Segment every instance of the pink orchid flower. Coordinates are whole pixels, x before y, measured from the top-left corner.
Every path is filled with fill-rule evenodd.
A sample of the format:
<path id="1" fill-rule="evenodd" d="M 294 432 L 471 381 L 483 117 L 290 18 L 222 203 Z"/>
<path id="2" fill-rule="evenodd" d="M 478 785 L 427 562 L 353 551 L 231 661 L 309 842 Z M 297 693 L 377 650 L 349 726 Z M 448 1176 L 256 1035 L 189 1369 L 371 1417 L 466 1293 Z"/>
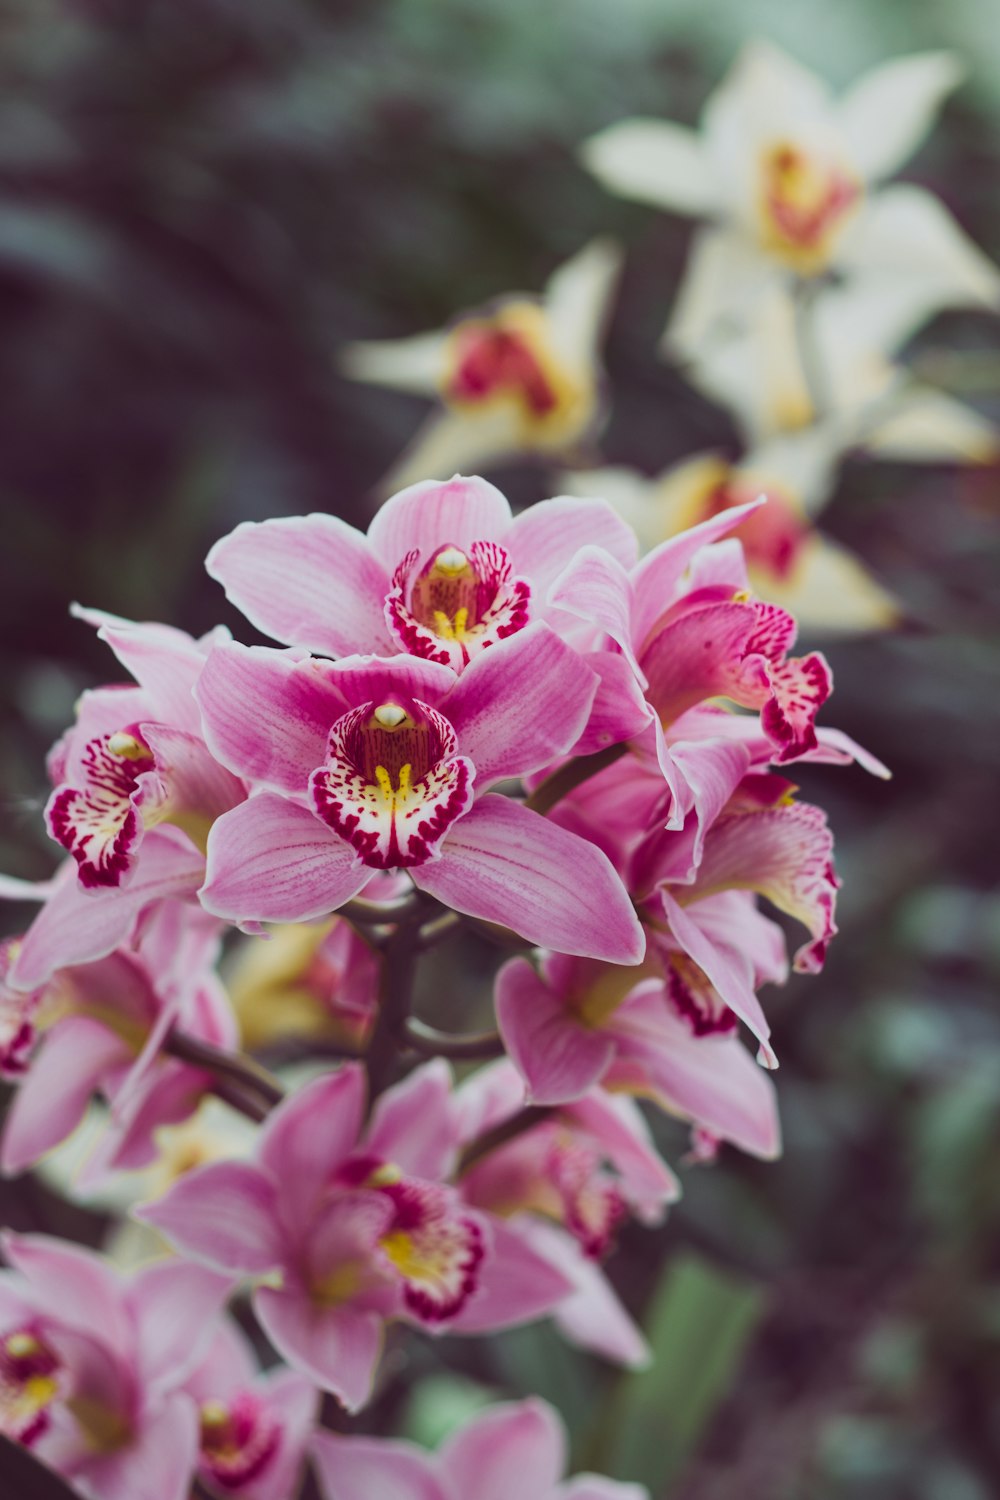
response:
<path id="1" fill-rule="evenodd" d="M 600 1266 L 613 1247 L 617 1227 L 631 1214 L 647 1225 L 658 1225 L 680 1191 L 676 1178 L 657 1153 L 644 1120 L 633 1100 L 597 1089 L 474 1160 L 459 1178 L 459 1187 L 468 1203 L 502 1217 L 510 1228 L 569 1277 L 575 1289 L 553 1312 L 553 1319 L 569 1342 L 635 1368 L 649 1362 L 649 1347 Z M 476 1071 L 456 1092 L 455 1101 L 461 1141 L 467 1144 L 516 1116 L 524 1104 L 525 1085 L 511 1061 L 504 1059 Z"/>
<path id="2" fill-rule="evenodd" d="M 196 1037 L 224 1046 L 236 1045 L 236 1033 L 228 1001 L 212 969 L 218 954 L 218 923 L 196 907 L 172 900 L 160 903 L 146 921 L 136 948 L 122 948 L 93 963 L 64 967 L 35 991 L 18 991 L 6 982 L 19 944 L 11 939 L 0 950 L 0 1073 L 20 1085 L 7 1112 L 0 1151 L 0 1166 L 5 1174 L 20 1173 L 65 1139 L 81 1121 L 92 1093 L 101 1093 L 114 1106 L 115 1116 L 99 1155 L 102 1169 L 153 1152 L 152 1133 L 157 1124 L 187 1116 L 214 1081 L 207 1073 L 159 1055 L 161 1044 L 174 1023 Z"/>
<path id="3" fill-rule="evenodd" d="M 138 682 L 138 688 L 119 685 L 84 693 L 75 724 L 50 755 L 50 769 L 57 784 L 45 811 L 49 834 L 75 859 L 81 884 L 90 891 L 118 887 L 133 874 L 146 830 L 166 821 L 175 824 L 202 850 L 213 819 L 245 797 L 241 783 L 212 759 L 204 743 L 192 692 L 211 640 L 196 642 L 180 631 L 158 624 L 135 624 L 96 612 L 77 609 L 76 614 L 99 627 L 99 634 Z"/>
<path id="4" fill-rule="evenodd" d="M 216 822 L 210 834 L 206 882 L 200 894 L 206 909 L 234 921 L 302 921 L 329 914 L 358 892 L 377 870 L 405 867 L 415 885 L 459 912 L 511 927 L 529 941 L 630 963 L 642 958 L 643 936 L 620 881 L 600 850 L 516 802 L 487 790 L 500 780 L 534 772 L 571 748 L 586 722 L 597 679 L 580 656 L 540 621 L 478 656 L 459 677 L 449 667 L 412 656 L 350 658 L 336 664 L 298 658 L 289 652 L 227 644 L 212 650 L 197 689 L 209 748 L 225 764 L 259 790 Z"/>
<path id="5" fill-rule="evenodd" d="M 526 1500 L 650 1500 L 643 1486 L 615 1481 L 595 1474 L 581 1474 L 568 1481 L 561 1479 L 566 1465 L 566 1436 L 555 1410 L 535 1398 L 489 1408 L 451 1436 L 435 1454 L 409 1443 L 320 1433 L 315 1437 L 312 1448 L 324 1500 L 449 1500 L 509 1500 L 514 1493 Z"/>
<path id="6" fill-rule="evenodd" d="M 319 1394 L 310 1380 L 282 1366 L 260 1375 L 249 1343 L 234 1323 L 225 1320 L 218 1325 L 207 1354 L 183 1386 L 197 1404 L 200 1429 L 198 1476 L 203 1486 L 220 1497 L 235 1495 L 244 1500 L 286 1500 L 296 1493 L 307 1445 L 318 1416 Z"/>
<path id="7" fill-rule="evenodd" d="M 495 1219 L 467 1206 L 444 1181 L 455 1168 L 457 1144 L 447 1067 L 432 1062 L 378 1099 L 368 1129 L 363 1131 L 365 1085 L 362 1067 L 351 1064 L 317 1080 L 278 1107 L 263 1126 L 253 1163 L 214 1163 L 182 1178 L 167 1195 L 137 1212 L 189 1255 L 222 1269 L 259 1278 L 253 1297 L 255 1311 L 268 1336 L 291 1365 L 334 1393 L 350 1409 L 358 1409 L 369 1397 L 387 1319 L 402 1318 L 432 1331 L 465 1331 L 465 1309 L 479 1318 L 475 1330 L 509 1326 L 544 1315 L 571 1289 L 567 1279 Z"/>
<path id="8" fill-rule="evenodd" d="M 0 1430 L 33 1449 L 39 1458 L 68 1479 L 87 1500 L 185 1500 L 198 1455 L 197 1408 L 182 1386 L 202 1356 L 231 1280 L 198 1266 L 175 1261 L 154 1263 L 123 1281 L 99 1255 L 44 1236 L 6 1235 L 3 1249 L 15 1272 L 0 1272 Z"/>
<path id="9" fill-rule="evenodd" d="M 398 492 L 377 511 L 366 536 L 338 518 L 326 514 L 242 524 L 211 548 L 207 570 L 224 585 L 228 597 L 259 629 L 280 642 L 334 657 L 365 653 L 389 655 L 402 651 L 460 670 L 484 650 L 540 619 L 579 634 L 577 622 L 549 606 L 549 587 L 581 547 L 588 544 L 607 551 L 624 569 L 635 564 L 639 547 L 633 532 L 605 502 L 561 497 L 539 503 L 515 518 L 504 495 L 484 479 L 456 477 L 446 483 L 426 481 Z"/>

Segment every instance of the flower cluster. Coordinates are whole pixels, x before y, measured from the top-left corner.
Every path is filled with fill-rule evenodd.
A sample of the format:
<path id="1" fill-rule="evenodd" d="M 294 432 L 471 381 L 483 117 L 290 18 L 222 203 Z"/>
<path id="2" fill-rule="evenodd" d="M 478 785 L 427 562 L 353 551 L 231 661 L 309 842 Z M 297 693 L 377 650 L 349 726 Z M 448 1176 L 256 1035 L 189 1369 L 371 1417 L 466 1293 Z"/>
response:
<path id="1" fill-rule="evenodd" d="M 794 655 L 794 618 L 753 594 L 734 529 L 758 514 L 759 502 L 725 510 L 640 557 L 636 535 L 606 501 L 556 497 L 519 514 L 483 479 L 416 483 L 386 502 L 365 536 L 328 514 L 242 525 L 212 548 L 207 567 L 246 617 L 279 644 L 246 647 L 220 629 L 204 639 L 80 610 L 135 680 L 84 694 L 75 723 L 51 753 L 47 830 L 66 858 L 49 883 L 3 882 L 3 895 L 42 903 L 25 934 L 4 946 L 0 979 L 0 1067 L 17 1088 L 2 1136 L 3 1169 L 23 1171 L 67 1138 L 98 1099 L 102 1126 L 77 1181 L 82 1193 L 142 1175 L 136 1219 L 153 1262 L 124 1282 L 93 1255 L 40 1239 L 10 1238 L 0 1296 L 0 1428 L 99 1500 L 182 1500 L 194 1474 L 210 1493 L 288 1500 L 308 1450 L 331 1500 L 381 1490 L 447 1497 L 501 1492 L 531 1467 L 538 1496 L 622 1500 L 636 1490 L 587 1476 L 563 1487 L 561 1440 L 548 1410 L 532 1402 L 481 1417 L 432 1459 L 396 1443 L 313 1434 L 319 1390 L 353 1413 L 372 1397 L 389 1328 L 471 1336 L 550 1316 L 568 1340 L 630 1366 L 647 1359 L 645 1342 L 602 1268 L 626 1219 L 659 1224 L 679 1185 L 652 1141 L 639 1099 L 690 1123 L 694 1156 L 705 1161 L 725 1142 L 768 1159 L 780 1150 L 771 1031 L 757 991 L 788 973 L 783 930 L 757 906 L 760 896 L 807 930 L 793 966 L 815 972 L 836 929 L 832 840 L 822 811 L 798 800 L 787 769 L 798 761 L 879 763 L 819 718 L 832 685 L 821 654 Z M 411 1014 L 418 955 L 464 931 L 509 947 L 495 980 L 495 1032 L 449 1035 Z M 240 1289 L 284 1366 L 264 1376 L 220 1305 Z M 239 1046 L 297 1045 L 321 1070 L 289 1088 Z M 203 1129 L 211 1095 L 254 1122 L 242 1133 Z M 449 1059 L 493 1059 L 455 1083 Z"/>

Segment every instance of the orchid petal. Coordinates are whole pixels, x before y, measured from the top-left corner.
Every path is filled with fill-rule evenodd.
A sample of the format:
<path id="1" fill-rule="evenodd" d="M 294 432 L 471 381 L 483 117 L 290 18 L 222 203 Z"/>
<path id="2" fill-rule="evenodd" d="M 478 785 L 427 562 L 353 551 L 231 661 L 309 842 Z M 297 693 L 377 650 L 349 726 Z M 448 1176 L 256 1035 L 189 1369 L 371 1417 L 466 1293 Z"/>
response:
<path id="1" fill-rule="evenodd" d="M 961 80 L 965 69 L 955 55 L 945 52 L 925 52 L 891 59 L 862 76 L 839 101 L 836 111 L 849 148 L 851 162 L 868 180 L 886 177 L 897 170 L 921 143 L 945 99 Z"/>
<path id="2" fill-rule="evenodd" d="M 335 657 L 356 651 L 383 650 L 388 645 L 382 610 L 390 575 L 373 554 L 363 534 L 336 516 L 317 512 L 303 517 L 275 519 L 260 523 L 244 522 L 213 546 L 205 563 L 209 574 L 223 584 L 228 597 L 256 627 L 277 640 Z"/>
<path id="3" fill-rule="evenodd" d="M 995 307 L 1000 303 L 1000 271 L 967 236 L 943 204 L 932 194 L 912 184 L 895 184 L 874 195 L 846 235 L 839 260 L 846 271 L 899 273 L 898 267 L 905 267 L 906 276 L 936 282 L 949 292 L 952 305 L 968 304 Z"/>
<path id="4" fill-rule="evenodd" d="M 324 1500 L 456 1500 L 437 1477 L 434 1460 L 425 1451 L 407 1443 L 359 1437 L 347 1437 L 321 1432 L 316 1435 L 311 1448 Z"/>
<path id="5" fill-rule="evenodd" d="M 581 546 L 591 545 L 603 548 L 627 569 L 634 567 L 638 554 L 638 544 L 632 529 L 606 500 L 599 498 L 583 500 L 567 493 L 531 506 L 516 517 L 501 542 L 511 559 L 515 574 L 531 578 L 535 608 L 545 600 L 551 584 Z"/>
<path id="6" fill-rule="evenodd" d="M 553 1409 L 536 1398 L 523 1401 L 495 1406 L 472 1418 L 446 1441 L 439 1453 L 440 1467 L 456 1496 L 475 1496 L 475 1500 L 508 1500 L 518 1492 L 547 1498 L 562 1476 L 568 1451 L 564 1429 Z"/>
<path id="7" fill-rule="evenodd" d="M 598 237 L 557 268 L 547 282 L 544 292 L 545 313 L 553 349 L 569 370 L 578 373 L 578 377 L 589 381 L 608 315 L 611 297 L 622 267 L 623 257 L 621 247 L 607 237 Z"/>
<path id="8" fill-rule="evenodd" d="M 563 997 L 555 993 L 524 958 L 514 958 L 502 966 L 495 981 L 497 1023 L 507 1052 L 525 1081 L 531 1103 L 550 1105 L 580 1099 L 603 1077 L 615 1054 L 614 1041 L 603 1032 L 585 1027 L 576 1019 Z"/>
<path id="9" fill-rule="evenodd" d="M 563 1272 L 533 1250 L 522 1237 L 500 1220 L 494 1218 L 491 1223 L 491 1245 L 481 1267 L 479 1284 L 476 1293 L 448 1325 L 449 1332 L 476 1334 L 514 1327 L 548 1315 L 572 1290 L 572 1284 Z"/>
<path id="10" fill-rule="evenodd" d="M 393 1162 L 407 1175 L 437 1181 L 450 1176 L 458 1144 L 457 1129 L 451 1106 L 452 1071 L 444 1060 L 437 1059 L 419 1068 L 377 1099 L 365 1141 L 365 1151 Z"/>
<path id="11" fill-rule="evenodd" d="M 231 1277 L 218 1274 L 203 1267 L 171 1259 L 143 1267 L 131 1282 L 125 1298 L 137 1330 L 141 1379 L 146 1386 L 161 1389 L 169 1384 L 177 1385 L 188 1376 L 203 1356 L 216 1319 L 233 1284 Z"/>
<path id="12" fill-rule="evenodd" d="M 748 965 L 741 955 L 713 941 L 703 933 L 697 921 L 697 906 L 684 910 L 669 891 L 664 888 L 660 893 L 664 912 L 676 941 L 707 977 L 723 1001 L 749 1028 L 761 1043 L 770 1062 L 774 1058 L 768 1043 L 770 1028 L 753 988 Z"/>
<path id="13" fill-rule="evenodd" d="M 620 196 L 662 208 L 696 216 L 709 214 L 719 205 L 715 175 L 701 139 L 695 132 L 665 120 L 635 118 L 619 122 L 586 141 L 581 149 L 582 162 L 608 190 Z"/>
<path id="14" fill-rule="evenodd" d="M 47 1037 L 8 1110 L 0 1153 L 0 1166 L 6 1176 L 22 1172 L 67 1138 L 81 1121 L 90 1098 L 106 1071 L 128 1059 L 127 1049 L 121 1038 L 106 1026 L 87 1017 L 69 1016 L 58 1023 Z"/>
<path id="15" fill-rule="evenodd" d="M 303 1292 L 293 1288 L 283 1291 L 261 1286 L 253 1295 L 254 1310 L 268 1338 L 294 1368 L 300 1370 L 323 1388 L 332 1391 L 349 1411 L 357 1411 L 370 1396 L 383 1338 L 383 1320 L 380 1314 L 344 1306 L 319 1306 Z"/>
<path id="16" fill-rule="evenodd" d="M 350 379 L 420 394 L 435 395 L 446 376 L 448 363 L 449 335 L 444 332 L 433 332 L 396 340 L 361 341 L 345 345 L 339 352 L 339 362 L 342 372 Z"/>
<path id="17" fill-rule="evenodd" d="M 379 508 L 370 526 L 368 536 L 372 549 L 390 572 L 414 549 L 426 559 L 447 543 L 467 552 L 474 541 L 499 539 L 511 524 L 510 505 L 500 491 L 483 479 L 456 475 L 448 482 L 424 481 L 410 486 L 395 494 Z"/>
<path id="18" fill-rule="evenodd" d="M 370 878 L 370 871 L 358 858 L 353 849 L 309 811 L 268 791 L 250 798 L 215 821 L 209 837 L 206 879 L 199 895 L 206 910 L 232 921 L 305 921 L 331 913 L 358 892 Z"/>
<path id="19" fill-rule="evenodd" d="M 118 1452 L 85 1460 L 79 1471 L 79 1478 L 85 1481 L 90 1493 L 104 1500 L 186 1500 L 198 1454 L 198 1426 L 196 1408 L 186 1396 L 176 1393 L 144 1417 L 132 1442 Z"/>
<path id="20" fill-rule="evenodd" d="M 220 1160 L 181 1176 L 164 1196 L 135 1210 L 135 1217 L 154 1226 L 185 1253 L 222 1271 L 261 1276 L 283 1264 L 287 1253 L 277 1218 L 277 1194 L 275 1184 L 260 1170 L 247 1163 Z"/>
<path id="21" fill-rule="evenodd" d="M 345 1158 L 355 1149 L 362 1124 L 366 1092 L 365 1075 L 360 1065 L 350 1064 L 320 1077 L 285 1099 L 269 1117 L 259 1140 L 259 1162 L 277 1185 L 283 1213 L 290 1225 L 305 1221 Z"/>
<path id="22" fill-rule="evenodd" d="M 640 962 L 645 949 L 644 935 L 623 887 L 607 857 L 593 845 L 511 800 L 489 793 L 448 833 L 438 859 L 416 867 L 411 873 L 416 884 L 459 912 L 511 927 L 530 942 L 562 951 L 627 964 Z"/>

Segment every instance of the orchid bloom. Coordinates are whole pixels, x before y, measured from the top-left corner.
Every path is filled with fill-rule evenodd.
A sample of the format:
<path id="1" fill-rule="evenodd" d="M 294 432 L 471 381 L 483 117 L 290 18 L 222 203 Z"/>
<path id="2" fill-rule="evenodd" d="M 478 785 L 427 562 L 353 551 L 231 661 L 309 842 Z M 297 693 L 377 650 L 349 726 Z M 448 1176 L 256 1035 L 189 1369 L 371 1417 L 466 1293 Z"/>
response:
<path id="1" fill-rule="evenodd" d="M 119 887 L 131 877 L 139 859 L 145 831 L 167 821 L 182 829 L 202 851 L 213 819 L 244 798 L 243 785 L 208 755 L 192 691 L 203 664 L 208 646 L 164 625 L 138 625 L 93 611 L 77 610 L 78 616 L 99 627 L 99 633 L 140 685 L 136 688 L 117 686 L 87 692 L 79 705 L 77 723 L 54 749 L 49 765 L 57 785 L 45 810 L 49 834 L 75 859 L 81 885 L 93 891 Z"/>
<path id="2" fill-rule="evenodd" d="M 286 1500 L 294 1494 L 318 1414 L 319 1394 L 310 1379 L 283 1367 L 260 1374 L 247 1340 L 232 1322 L 220 1322 L 205 1358 L 185 1382 L 184 1390 L 197 1404 L 200 1438 L 198 1477 L 208 1492 L 219 1497 L 238 1496 L 245 1500 Z"/>
<path id="3" fill-rule="evenodd" d="M 912 54 L 876 67 L 836 101 L 823 80 L 768 42 L 750 42 L 705 105 L 698 132 L 664 120 L 626 119 L 591 138 L 583 147 L 583 161 L 610 191 L 675 212 L 714 221 L 701 230 L 666 338 L 672 353 L 695 356 L 728 319 L 739 318 L 774 279 L 819 278 L 831 271 L 871 274 L 886 284 L 901 280 L 941 289 L 953 304 L 995 306 L 1000 298 L 1000 273 L 972 243 L 935 196 L 912 184 L 880 185 L 918 148 L 943 100 L 960 81 L 961 67 L 948 53 Z"/>
<path id="4" fill-rule="evenodd" d="M 604 414 L 599 348 L 620 266 L 620 251 L 609 241 L 596 239 L 551 276 L 541 297 L 510 293 L 485 307 L 459 316 L 448 329 L 404 339 L 357 343 L 342 350 L 341 367 L 349 378 L 433 398 L 439 406 L 382 486 L 386 493 L 431 473 L 485 466 L 514 454 L 564 452 L 593 432 Z"/>
<path id="5" fill-rule="evenodd" d="M 537 622 L 480 654 L 458 678 L 449 667 L 416 657 L 352 658 L 333 664 L 265 648 L 219 645 L 210 654 L 197 689 L 208 743 L 219 760 L 255 785 L 255 794 L 216 822 L 210 835 L 207 876 L 200 898 L 208 910 L 234 921 L 306 921 L 332 912 L 360 891 L 375 871 L 403 868 L 417 886 L 462 913 L 509 926 L 530 941 L 635 963 L 642 957 L 642 935 L 624 891 L 602 852 L 522 805 L 487 790 L 498 781 L 536 771 L 573 747 L 584 728 L 598 680 L 587 664 L 544 623 Z"/>
<path id="6" fill-rule="evenodd" d="M 157 1060 L 160 1046 L 175 1023 L 197 1037 L 224 1046 L 235 1045 L 236 1035 L 227 1000 L 212 970 L 217 954 L 217 923 L 195 907 L 166 901 L 148 919 L 136 949 L 120 949 L 99 961 L 62 968 L 35 991 L 16 991 L 8 982 L 19 941 L 4 944 L 0 976 L 0 1073 L 19 1084 L 4 1124 L 0 1163 L 6 1175 L 23 1171 L 67 1137 L 80 1123 L 92 1094 L 100 1093 L 122 1113 L 98 1153 L 105 1167 L 128 1144 L 125 1156 L 152 1152 L 151 1134 L 157 1124 L 189 1115 L 214 1080 L 202 1071 L 172 1059 Z"/>
<path id="7" fill-rule="evenodd" d="M 647 1225 L 661 1224 L 668 1205 L 679 1196 L 679 1184 L 656 1151 L 643 1117 L 632 1099 L 595 1088 L 588 1095 L 473 1159 L 460 1175 L 459 1186 L 466 1201 L 503 1218 L 510 1229 L 568 1276 L 576 1289 L 553 1311 L 553 1320 L 568 1341 L 630 1367 L 642 1367 L 650 1358 L 647 1343 L 618 1298 L 600 1263 L 610 1253 L 618 1226 L 631 1214 Z M 467 1146 L 516 1117 L 525 1102 L 524 1084 L 512 1062 L 505 1058 L 474 1073 L 455 1093 L 461 1143 Z"/>
<path id="8" fill-rule="evenodd" d="M 139 1210 L 139 1217 L 158 1228 L 185 1253 L 216 1267 L 258 1279 L 252 1300 L 259 1322 L 287 1361 L 356 1410 L 369 1396 L 387 1319 L 403 1318 L 432 1331 L 465 1331 L 465 1309 L 475 1318 L 474 1330 L 510 1326 L 545 1314 L 572 1290 L 566 1278 L 496 1219 L 466 1205 L 445 1181 L 455 1166 L 457 1141 L 450 1101 L 450 1077 L 446 1066 L 433 1062 L 377 1099 L 369 1128 L 362 1132 L 365 1088 L 363 1070 L 353 1063 L 306 1086 L 274 1110 L 262 1129 L 253 1163 L 214 1163 L 182 1178 L 165 1197 Z"/>
<path id="9" fill-rule="evenodd" d="M 581 1474 L 568 1481 L 561 1480 L 566 1464 L 566 1437 L 554 1409 L 537 1398 L 488 1408 L 455 1432 L 434 1455 L 410 1443 L 318 1433 L 312 1448 L 324 1500 L 446 1500 L 508 1500 L 515 1492 L 525 1500 L 649 1500 L 648 1492 L 639 1485 L 618 1482 L 593 1474 Z"/>
<path id="10" fill-rule="evenodd" d="M 805 461 L 817 457 L 826 465 L 854 446 L 875 457 L 918 462 L 990 463 L 1000 454 L 1000 435 L 994 425 L 972 408 L 928 384 L 898 361 L 899 350 L 927 319 L 951 304 L 934 283 L 883 282 L 873 277 L 857 277 L 844 284 L 821 287 L 802 308 L 783 287 L 771 286 L 748 308 L 739 326 L 732 327 L 690 357 L 685 373 L 699 391 L 729 407 L 750 444 L 769 446 L 783 437 L 785 454 L 801 461 L 794 449 L 804 447 Z M 817 510 L 825 497 L 821 491 L 813 500 Z"/>
<path id="11" fill-rule="evenodd" d="M 856 555 L 818 530 L 812 519 L 832 492 L 837 446 L 826 425 L 768 441 L 735 464 L 716 452 L 697 454 L 652 479 L 624 466 L 564 475 L 567 488 L 608 500 L 635 529 L 646 551 L 727 509 L 747 505 L 763 494 L 768 503 L 748 513 L 732 534 L 743 546 L 749 583 L 755 593 L 794 615 L 803 629 L 837 635 L 888 629 L 900 621 L 900 607 Z"/>
<path id="12" fill-rule="evenodd" d="M 323 514 L 242 524 L 212 547 L 205 566 L 224 586 L 228 597 L 262 632 L 287 645 L 336 658 L 364 652 L 387 656 L 403 651 L 459 671 L 484 651 L 541 619 L 563 634 L 579 628 L 550 607 L 547 592 L 582 545 L 600 546 L 629 568 L 638 558 L 635 534 L 609 507 L 562 496 L 545 501 L 514 518 L 504 494 L 482 479 L 456 476 L 446 483 L 421 482 L 399 492 L 380 507 L 365 536 L 335 516 Z"/>
<path id="13" fill-rule="evenodd" d="M 204 1353 L 231 1280 L 198 1266 L 175 1261 L 152 1264 L 125 1281 L 116 1276 L 102 1257 L 44 1236 L 5 1235 L 4 1252 L 14 1271 L 0 1273 L 0 1431 L 33 1449 L 41 1460 L 66 1477 L 86 1500 L 186 1500 L 198 1453 L 197 1410 L 183 1386 Z"/>

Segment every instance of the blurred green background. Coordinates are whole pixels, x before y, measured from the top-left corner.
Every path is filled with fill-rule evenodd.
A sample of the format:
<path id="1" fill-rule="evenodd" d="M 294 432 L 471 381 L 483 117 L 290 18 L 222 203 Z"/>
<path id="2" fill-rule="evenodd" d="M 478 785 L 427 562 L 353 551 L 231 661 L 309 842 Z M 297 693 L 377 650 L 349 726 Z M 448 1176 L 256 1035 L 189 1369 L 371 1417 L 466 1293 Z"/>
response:
<path id="1" fill-rule="evenodd" d="M 603 456 L 654 473 L 687 453 L 736 440 L 727 416 L 694 395 L 654 353 L 689 241 L 690 225 L 607 197 L 573 159 L 578 140 L 629 112 L 690 121 L 747 36 L 766 35 L 841 85 L 892 54 L 946 45 L 965 59 L 970 77 L 905 173 L 941 195 L 984 249 L 1000 259 L 1000 14 L 994 0 L 547 0 L 6 0 L 0 15 L 0 424 L 2 699 L 0 868 L 24 876 L 46 875 L 54 862 L 40 823 L 44 750 L 69 719 L 79 689 L 114 673 L 87 628 L 66 618 L 69 599 L 200 631 L 223 618 L 250 638 L 200 568 L 206 546 L 241 519 L 325 509 L 366 525 L 372 488 L 422 418 L 421 402 L 347 384 L 334 369 L 342 340 L 418 333 L 500 291 L 537 289 L 552 268 L 598 231 L 619 235 L 629 256 L 607 350 L 614 405 Z M 996 887 L 1000 676 L 1000 472 L 851 462 L 824 521 L 903 598 L 912 624 L 905 634 L 833 646 L 836 721 L 891 764 L 896 779 L 884 786 L 856 771 L 803 770 L 804 793 L 830 808 L 844 881 L 841 932 L 824 975 L 766 996 L 783 1062 L 778 1079 L 787 1144 L 782 1162 L 765 1168 L 726 1151 L 716 1168 L 686 1171 L 684 1199 L 664 1232 L 628 1231 L 611 1272 L 659 1342 L 656 1371 L 622 1382 L 542 1329 L 481 1343 L 410 1346 L 372 1422 L 432 1438 L 481 1393 L 541 1390 L 563 1409 L 579 1458 L 687 1500 L 991 1500 L 1000 1490 L 1000 895 Z M 920 339 L 914 358 L 949 348 L 950 389 L 1000 420 L 1000 319 L 967 313 L 940 318 Z M 86 1236 L 94 1226 L 30 1186 L 7 1190 L 19 1221 Z M 526 463 L 490 473 L 519 504 L 549 493 L 546 470 Z M 675 1160 L 684 1136 L 662 1127 Z"/>

